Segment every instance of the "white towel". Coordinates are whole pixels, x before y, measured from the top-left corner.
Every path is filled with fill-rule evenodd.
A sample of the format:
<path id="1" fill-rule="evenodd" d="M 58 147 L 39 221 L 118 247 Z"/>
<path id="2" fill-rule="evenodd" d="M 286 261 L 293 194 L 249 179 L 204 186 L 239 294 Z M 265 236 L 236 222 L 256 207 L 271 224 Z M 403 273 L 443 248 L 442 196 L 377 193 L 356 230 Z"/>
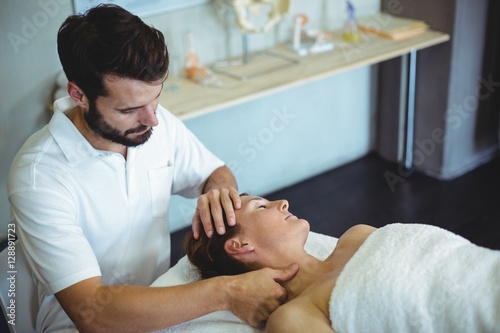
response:
<path id="1" fill-rule="evenodd" d="M 436 227 L 414 224 L 392 224 L 377 230 L 370 236 L 346 265 L 340 275 L 332 292 L 329 311 L 333 329 L 338 333 L 387 332 L 466 333 L 500 332 L 500 252 L 480 247 L 457 235 Z"/>
<path id="2" fill-rule="evenodd" d="M 259 333 L 260 331 L 251 327 L 243 322 L 229 311 L 218 311 L 185 323 L 174 326 L 157 332 L 167 333 L 171 332 L 222 333 Z M 156 287 L 165 286 L 170 286 L 188 283 L 200 280 L 200 275 L 198 271 L 189 261 L 185 255 L 170 269 L 156 280 L 152 285 Z M 312 232 L 310 232 L 305 246 L 305 250 L 312 255 L 322 260 L 326 259 L 333 250 L 337 242 L 337 238 Z"/>

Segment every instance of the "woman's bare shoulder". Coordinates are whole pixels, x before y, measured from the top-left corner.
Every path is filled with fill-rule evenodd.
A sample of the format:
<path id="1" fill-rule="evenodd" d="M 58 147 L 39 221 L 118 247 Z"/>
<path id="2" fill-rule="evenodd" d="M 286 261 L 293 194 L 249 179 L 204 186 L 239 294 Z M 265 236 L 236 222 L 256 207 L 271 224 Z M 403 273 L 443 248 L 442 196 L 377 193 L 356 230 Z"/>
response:
<path id="1" fill-rule="evenodd" d="M 358 224 L 348 229 L 338 240 L 337 247 L 341 246 L 354 247 L 359 248 L 362 244 L 373 232 L 377 230 L 377 228 L 364 224 Z"/>
<path id="2" fill-rule="evenodd" d="M 335 248 L 331 255 L 327 259 L 326 261 L 330 262 L 338 268 L 342 269 L 347 262 L 361 246 L 364 242 L 377 228 L 364 224 L 360 224 L 354 226 L 350 228 L 339 238 Z"/>

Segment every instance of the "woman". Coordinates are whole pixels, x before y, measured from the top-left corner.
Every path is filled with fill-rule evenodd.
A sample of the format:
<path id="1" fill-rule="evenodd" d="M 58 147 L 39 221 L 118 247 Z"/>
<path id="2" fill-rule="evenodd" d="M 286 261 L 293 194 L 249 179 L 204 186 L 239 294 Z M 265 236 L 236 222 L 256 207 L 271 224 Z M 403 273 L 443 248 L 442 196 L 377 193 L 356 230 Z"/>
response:
<path id="1" fill-rule="evenodd" d="M 500 288 L 497 283 L 500 276 L 500 252 L 481 248 L 456 235 L 436 227 L 421 225 L 391 225 L 378 229 L 365 225 L 354 226 L 340 237 L 334 250 L 326 260 L 322 261 L 306 253 L 304 246 L 309 233 L 309 223 L 291 214 L 287 200 L 269 202 L 264 198 L 242 195 L 242 208 L 236 211 L 236 227 L 228 228 L 225 235 L 195 239 L 188 234 L 185 244 L 185 250 L 191 262 L 198 267 L 204 278 L 220 275 L 237 274 L 265 267 L 279 268 L 294 263 L 299 264 L 299 270 L 295 278 L 284 284 L 288 294 L 287 302 L 270 315 L 266 328 L 266 332 L 425 332 L 492 332 L 500 326 Z M 473 271 L 468 266 L 469 262 L 475 265 Z"/>

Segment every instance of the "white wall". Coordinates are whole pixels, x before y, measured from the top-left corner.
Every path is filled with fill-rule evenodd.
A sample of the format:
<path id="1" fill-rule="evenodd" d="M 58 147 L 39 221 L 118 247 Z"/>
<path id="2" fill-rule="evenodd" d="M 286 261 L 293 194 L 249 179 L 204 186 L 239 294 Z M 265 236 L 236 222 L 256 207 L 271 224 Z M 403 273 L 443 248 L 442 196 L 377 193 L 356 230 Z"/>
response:
<path id="1" fill-rule="evenodd" d="M 264 194 L 339 165 L 363 155 L 371 149 L 373 131 L 370 125 L 373 114 L 372 86 L 373 76 L 370 68 L 364 68 L 320 81 L 185 122 L 212 149 L 233 167 L 243 190 Z M 50 115 L 46 108 L 51 96 L 57 74 L 61 70 L 56 49 L 57 30 L 65 18 L 73 13 L 72 1 L 68 0 L 0 0 L 0 136 L 0 234 L 6 233 L 6 224 L 10 218 L 6 187 L 6 180 L 10 164 L 16 152 L 30 135 L 47 123 Z M 240 52 L 240 35 L 234 28 L 226 32 L 210 4 L 193 8 L 146 18 L 146 22 L 163 31 L 173 59 L 183 60 L 183 35 L 188 29 L 193 32 L 201 62 L 209 62 L 236 55 Z M 251 49 L 260 49 L 286 40 L 290 34 L 291 19 L 295 13 L 307 13 L 312 26 L 333 29 L 341 27 L 344 16 L 344 0 L 295 0 L 292 15 L 266 35 L 251 37 Z M 192 201 L 176 200 L 172 204 L 172 230 L 190 224 Z M 360 14 L 368 14 L 379 10 L 381 0 L 354 1 Z M 282 131 L 268 132 L 272 118 L 284 113 L 289 116 Z M 256 146 L 250 138 L 260 136 Z M 251 153 L 252 147 L 256 152 L 255 156 Z"/>
<path id="2" fill-rule="evenodd" d="M 273 95 L 267 98 L 254 101 L 202 117 L 186 121 L 188 126 L 208 147 L 228 164 L 236 175 L 240 191 L 258 195 L 264 195 L 363 156 L 372 148 L 374 105 L 371 80 L 375 80 L 369 68 L 361 68 L 356 70 Z M 171 226 L 174 231 L 190 224 L 196 201 L 175 197 L 171 206 Z"/>
<path id="3" fill-rule="evenodd" d="M 15 154 L 28 137 L 47 122 L 49 118 L 49 114 L 45 106 L 49 100 L 56 74 L 60 69 L 56 48 L 56 36 L 58 28 L 64 19 L 73 12 L 70 0 L 44 1 L 30 1 L 1 0 L 0 5 L 0 141 L 0 234 L 5 234 L 7 229 L 7 223 L 10 219 L 9 207 L 6 190 L 7 176 L 11 162 Z"/>

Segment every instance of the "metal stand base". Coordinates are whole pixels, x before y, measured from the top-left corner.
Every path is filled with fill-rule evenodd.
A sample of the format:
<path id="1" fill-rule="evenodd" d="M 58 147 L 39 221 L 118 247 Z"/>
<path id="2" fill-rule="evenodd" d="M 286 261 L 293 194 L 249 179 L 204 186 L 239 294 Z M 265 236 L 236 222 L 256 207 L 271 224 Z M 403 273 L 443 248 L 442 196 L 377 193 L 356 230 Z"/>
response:
<path id="1" fill-rule="evenodd" d="M 215 63 L 210 66 L 210 69 L 219 74 L 227 76 L 240 81 L 245 81 L 277 71 L 299 63 L 299 60 L 280 54 L 270 51 L 262 51 L 251 54 L 249 53 L 248 40 L 248 34 L 242 34 L 242 44 L 243 50 L 242 57 L 237 59 L 220 61 Z M 258 68 L 257 63 L 264 57 L 271 57 L 273 61 L 266 61 L 271 65 Z"/>

